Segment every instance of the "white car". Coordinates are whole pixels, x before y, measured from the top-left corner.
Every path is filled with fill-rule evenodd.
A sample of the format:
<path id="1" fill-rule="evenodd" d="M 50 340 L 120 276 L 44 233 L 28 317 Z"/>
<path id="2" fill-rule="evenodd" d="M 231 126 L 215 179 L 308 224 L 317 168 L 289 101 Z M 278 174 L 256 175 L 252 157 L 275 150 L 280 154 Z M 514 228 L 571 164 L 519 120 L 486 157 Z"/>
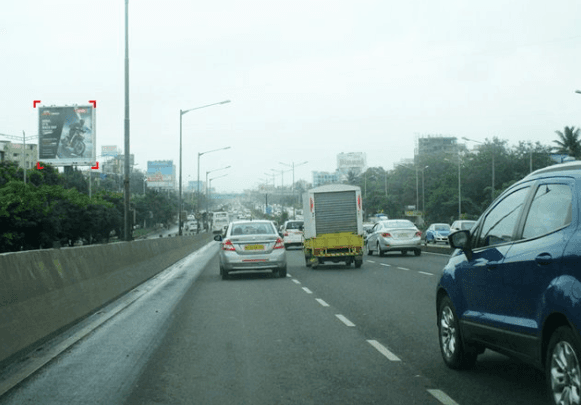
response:
<path id="1" fill-rule="evenodd" d="M 185 225 L 185 227 L 184 227 L 186 231 L 197 231 L 197 221 L 193 220 L 189 220 Z"/>
<path id="2" fill-rule="evenodd" d="M 460 230 L 470 230 L 476 222 L 477 221 L 469 220 L 457 220 L 451 225 L 451 229 L 450 233 Z"/>
<path id="3" fill-rule="evenodd" d="M 297 246 L 302 247 L 303 245 L 304 239 L 302 227 L 304 226 L 304 221 L 298 220 L 290 220 L 286 221 L 282 227 L 281 232 L 283 235 L 285 248 L 292 246 Z"/>

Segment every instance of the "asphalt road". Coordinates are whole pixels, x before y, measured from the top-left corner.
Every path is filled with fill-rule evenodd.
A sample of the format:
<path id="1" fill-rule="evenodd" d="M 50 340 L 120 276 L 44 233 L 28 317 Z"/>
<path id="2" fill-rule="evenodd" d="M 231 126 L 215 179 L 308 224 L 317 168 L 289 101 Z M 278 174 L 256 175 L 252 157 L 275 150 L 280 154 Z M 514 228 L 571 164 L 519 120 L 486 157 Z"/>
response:
<path id="1" fill-rule="evenodd" d="M 305 267 L 301 250 L 288 250 L 288 278 L 274 279 L 268 273 L 235 274 L 229 281 L 222 281 L 218 274 L 217 248 L 216 244 L 183 261 L 140 288 L 144 295 L 1 398 L 0 404 L 40 403 L 165 404 L 442 404 L 544 404 L 546 396 L 543 375 L 534 369 L 489 351 L 481 355 L 474 371 L 458 372 L 447 369 L 441 359 L 437 339 L 435 303 L 435 284 L 448 257 L 439 254 L 367 256 L 361 269 L 338 264 L 322 265 L 316 271 Z"/>

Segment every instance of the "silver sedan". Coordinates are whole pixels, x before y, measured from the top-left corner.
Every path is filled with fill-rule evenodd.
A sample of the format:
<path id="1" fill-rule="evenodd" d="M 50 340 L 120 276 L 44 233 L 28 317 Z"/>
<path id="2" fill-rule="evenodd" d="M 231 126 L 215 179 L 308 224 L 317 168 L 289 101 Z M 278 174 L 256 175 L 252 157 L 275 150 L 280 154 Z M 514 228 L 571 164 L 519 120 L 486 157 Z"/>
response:
<path id="1" fill-rule="evenodd" d="M 282 277 L 286 277 L 287 269 L 287 259 L 283 241 L 272 222 L 264 220 L 254 221 L 237 221 L 230 223 L 225 235 L 215 235 L 214 240 L 221 242 L 219 255 L 220 267 L 220 274 L 223 279 L 228 279 L 230 273 L 253 270 L 271 270 L 273 274 Z"/>
<path id="2" fill-rule="evenodd" d="M 405 255 L 409 251 L 413 251 L 416 256 L 421 256 L 421 233 L 411 221 L 403 219 L 397 220 L 378 221 L 372 229 L 368 230 L 368 233 L 365 246 L 368 255 L 372 255 L 375 250 L 379 256 L 383 256 L 385 252 L 398 251 Z"/>

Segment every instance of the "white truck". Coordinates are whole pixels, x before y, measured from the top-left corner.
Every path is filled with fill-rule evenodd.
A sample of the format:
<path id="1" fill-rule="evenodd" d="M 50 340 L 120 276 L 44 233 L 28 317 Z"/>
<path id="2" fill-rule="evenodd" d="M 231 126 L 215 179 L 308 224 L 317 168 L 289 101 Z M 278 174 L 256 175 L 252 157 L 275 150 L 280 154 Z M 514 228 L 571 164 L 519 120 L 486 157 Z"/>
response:
<path id="1" fill-rule="evenodd" d="M 337 263 L 344 262 L 348 265 L 354 263 L 356 268 L 362 267 L 363 259 L 363 230 L 361 189 L 356 186 L 337 184 L 332 184 L 314 188 L 303 194 L 304 234 L 304 253 L 307 267 L 315 268 L 320 264 L 327 262 Z"/>
<path id="2" fill-rule="evenodd" d="M 224 233 L 224 232 L 228 226 L 230 221 L 229 218 L 229 214 L 226 212 L 214 212 L 212 216 L 212 232 L 216 234 L 219 233 Z"/>

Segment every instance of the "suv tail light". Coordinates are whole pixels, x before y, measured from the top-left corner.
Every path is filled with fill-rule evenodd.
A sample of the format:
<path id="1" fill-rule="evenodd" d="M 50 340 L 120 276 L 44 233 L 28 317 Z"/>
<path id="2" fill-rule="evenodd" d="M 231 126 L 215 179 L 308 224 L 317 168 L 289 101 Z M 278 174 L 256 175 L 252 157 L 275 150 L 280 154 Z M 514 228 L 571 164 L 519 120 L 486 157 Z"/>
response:
<path id="1" fill-rule="evenodd" d="M 284 234 L 285 237 L 288 237 L 289 235 L 288 231 L 287 233 L 286 231 Z"/>
<path id="2" fill-rule="evenodd" d="M 284 245 L 283 241 L 279 238 L 278 237 L 273 248 L 274 249 L 284 249 Z"/>
<path id="3" fill-rule="evenodd" d="M 223 242 L 222 247 L 223 250 L 230 251 L 234 251 L 236 250 L 232 243 L 229 239 L 225 239 Z"/>
<path id="4" fill-rule="evenodd" d="M 382 233 L 381 236 L 384 237 L 391 237 L 393 236 L 389 233 Z"/>

